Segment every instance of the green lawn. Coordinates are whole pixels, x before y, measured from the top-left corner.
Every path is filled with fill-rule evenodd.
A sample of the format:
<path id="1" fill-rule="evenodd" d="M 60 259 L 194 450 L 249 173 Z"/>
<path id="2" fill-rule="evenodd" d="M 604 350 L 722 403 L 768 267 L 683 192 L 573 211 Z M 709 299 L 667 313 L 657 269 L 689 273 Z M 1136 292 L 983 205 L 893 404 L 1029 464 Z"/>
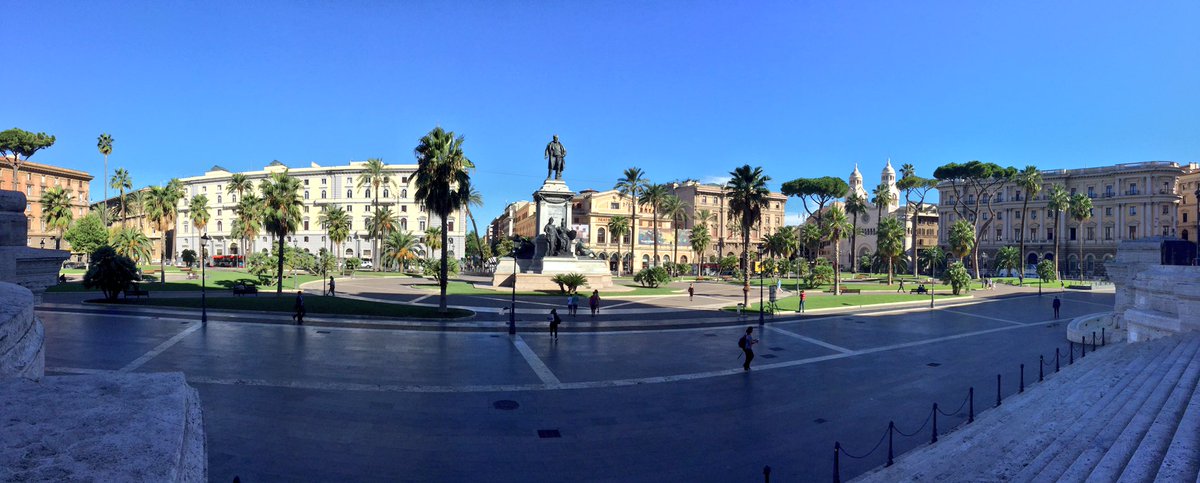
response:
<path id="1" fill-rule="evenodd" d="M 452 280 L 447 284 L 447 295 L 507 295 L 512 292 L 501 290 L 499 291 L 476 287 L 470 283 L 462 281 Z M 682 289 L 675 289 L 664 286 L 652 288 L 643 287 L 630 283 L 624 283 L 616 282 L 617 285 L 633 288 L 633 291 L 619 292 L 608 292 L 614 296 L 639 295 L 659 295 L 672 294 L 685 291 Z M 516 295 L 529 296 L 566 296 L 557 290 L 549 291 L 519 291 Z M 414 287 L 436 293 L 439 289 L 439 285 L 435 282 L 430 281 L 429 283 L 413 284 Z M 591 294 L 591 289 L 580 287 L 579 293 L 586 296 Z M 605 289 L 600 289 L 601 295 L 606 295 Z"/>
<path id="2" fill-rule="evenodd" d="M 306 295 L 304 299 L 307 313 L 313 314 L 360 315 L 370 316 L 437 318 L 456 318 L 474 315 L 471 311 L 451 308 L 447 314 L 439 314 L 436 307 L 414 306 L 322 296 Z M 255 296 L 231 297 L 210 297 L 207 301 L 207 307 L 214 309 L 245 310 L 279 312 L 292 312 L 294 305 L 294 295 L 289 294 L 279 297 L 272 293 Z M 200 308 L 201 300 L 197 297 L 146 298 L 120 305 L 134 305 Z"/>
<path id="3" fill-rule="evenodd" d="M 847 294 L 839 296 L 812 296 L 807 298 L 805 304 L 806 310 L 842 307 L 853 307 L 903 302 L 913 302 L 917 301 L 928 302 L 931 298 L 927 295 L 888 294 Z M 798 307 L 798 297 L 792 296 L 780 300 L 776 303 L 780 311 L 795 312 Z M 949 295 L 948 291 L 946 295 L 936 295 L 936 300 L 965 297 L 963 295 L 957 296 Z M 757 313 L 759 309 L 759 303 L 753 303 L 747 311 Z M 727 311 L 736 311 L 736 306 L 723 308 Z"/>
<path id="4" fill-rule="evenodd" d="M 238 282 L 254 284 L 257 279 L 247 272 L 235 269 L 207 269 L 205 275 L 205 286 L 210 289 L 219 290 L 225 290 L 229 289 Z M 144 282 L 141 287 L 152 292 L 157 291 L 200 291 L 200 279 L 188 280 L 182 272 L 172 273 L 168 270 L 165 284 L 158 282 Z M 47 289 L 48 292 L 80 292 L 95 290 L 82 287 L 82 282 L 77 281 L 52 286 Z M 296 286 L 309 281 L 320 281 L 320 276 L 304 274 L 299 274 L 295 279 Z M 285 291 L 292 290 L 293 280 L 285 270 L 283 287 Z M 259 287 L 261 291 L 274 291 L 274 286 Z"/>
<path id="5" fill-rule="evenodd" d="M 899 287 L 900 279 L 896 278 L 891 285 L 881 282 L 857 282 L 843 279 L 842 284 L 844 288 L 868 291 L 890 291 L 895 292 Z M 783 288 L 791 291 L 802 290 L 823 292 L 827 291 L 831 292 L 834 284 L 822 284 L 815 288 L 804 287 L 799 281 L 790 279 L 780 279 Z M 921 282 L 915 282 L 910 278 L 905 280 L 905 292 L 918 287 Z M 939 283 L 932 285 L 932 289 L 936 291 L 951 290 L 949 285 Z M 983 282 L 972 282 L 970 286 L 973 290 L 983 288 Z M 775 279 L 765 279 L 762 284 L 766 286 L 775 285 Z M 751 279 L 751 287 L 759 287 L 758 279 Z M 731 282 L 730 284 L 741 286 L 741 282 Z M 927 283 L 926 288 L 931 287 Z"/>

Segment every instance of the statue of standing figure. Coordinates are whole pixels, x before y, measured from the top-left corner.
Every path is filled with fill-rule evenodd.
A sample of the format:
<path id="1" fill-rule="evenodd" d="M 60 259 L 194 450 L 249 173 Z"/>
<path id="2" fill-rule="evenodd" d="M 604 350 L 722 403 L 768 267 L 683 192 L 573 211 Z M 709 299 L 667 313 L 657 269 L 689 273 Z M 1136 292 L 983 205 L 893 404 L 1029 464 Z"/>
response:
<path id="1" fill-rule="evenodd" d="M 553 140 L 545 147 L 544 156 L 548 163 L 548 172 L 547 179 L 552 179 L 561 180 L 563 171 L 565 167 L 565 161 L 566 151 L 564 146 L 560 143 L 557 135 L 553 135 Z"/>
<path id="2" fill-rule="evenodd" d="M 543 230 L 547 245 L 546 256 L 559 256 L 570 255 L 570 240 L 565 225 L 565 219 L 562 225 L 556 225 L 554 217 L 549 219 Z"/>

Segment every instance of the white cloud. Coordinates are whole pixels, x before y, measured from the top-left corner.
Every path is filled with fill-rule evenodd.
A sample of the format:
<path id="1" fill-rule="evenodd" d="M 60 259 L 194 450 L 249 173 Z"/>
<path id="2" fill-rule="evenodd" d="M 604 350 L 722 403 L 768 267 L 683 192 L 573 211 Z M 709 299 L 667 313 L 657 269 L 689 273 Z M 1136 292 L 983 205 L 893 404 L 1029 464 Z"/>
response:
<path id="1" fill-rule="evenodd" d="M 706 184 L 714 184 L 723 185 L 727 183 L 731 178 L 727 175 L 721 176 L 709 176 L 701 178 L 700 182 Z"/>
<path id="2" fill-rule="evenodd" d="M 785 218 L 784 223 L 788 226 L 794 226 L 801 225 L 807 217 L 807 213 L 798 212 L 796 213 L 785 213 Z"/>

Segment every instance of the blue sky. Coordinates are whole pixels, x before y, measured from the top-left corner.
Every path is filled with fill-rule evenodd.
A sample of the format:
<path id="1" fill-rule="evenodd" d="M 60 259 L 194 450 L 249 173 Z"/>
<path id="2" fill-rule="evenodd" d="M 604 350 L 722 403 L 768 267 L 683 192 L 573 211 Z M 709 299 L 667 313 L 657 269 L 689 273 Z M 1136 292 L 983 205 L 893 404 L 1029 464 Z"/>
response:
<path id="1" fill-rule="evenodd" d="M 555 132 L 568 148 L 566 179 L 573 189 L 609 189 L 624 167 L 641 166 L 654 181 L 718 178 L 744 162 L 765 167 L 774 187 L 796 177 L 832 175 L 845 178 L 857 162 L 872 187 L 885 160 L 914 164 L 926 177 L 941 163 L 976 159 L 1021 167 L 1067 168 L 1149 160 L 1200 161 L 1200 29 L 1200 2 L 797 2 L 358 2 L 52 2 L 7 1 L 2 20 L 9 62 L 0 77 L 6 95 L 0 125 L 56 134 L 58 143 L 32 159 L 100 174 L 103 162 L 94 145 L 98 134 L 109 131 L 116 139 L 109 169 L 127 167 L 138 186 L 201 173 L 215 163 L 232 170 L 259 169 L 275 158 L 293 166 L 338 164 L 377 156 L 389 162 L 412 162 L 417 139 L 437 124 L 466 136 L 466 153 L 479 165 L 475 178 L 486 199 L 480 222 L 498 214 L 506 202 L 529 198 L 544 176 L 541 150 Z M 94 199 L 103 194 L 99 180 L 93 182 Z"/>

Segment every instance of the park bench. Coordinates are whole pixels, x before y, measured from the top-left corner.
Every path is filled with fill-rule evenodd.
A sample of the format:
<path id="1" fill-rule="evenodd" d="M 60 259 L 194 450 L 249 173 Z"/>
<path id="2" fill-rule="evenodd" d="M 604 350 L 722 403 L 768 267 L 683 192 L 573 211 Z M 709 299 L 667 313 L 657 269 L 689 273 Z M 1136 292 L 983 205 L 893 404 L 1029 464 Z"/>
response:
<path id="1" fill-rule="evenodd" d="M 911 294 L 924 294 L 929 293 L 927 289 L 923 287 L 920 287 L 912 289 L 908 292 Z"/>
<path id="2" fill-rule="evenodd" d="M 232 290 L 234 295 L 238 296 L 250 294 L 257 296 L 258 291 L 255 285 L 235 285 Z"/>
<path id="3" fill-rule="evenodd" d="M 149 291 L 140 288 L 136 286 L 132 286 L 127 288 L 123 291 L 125 299 L 132 296 L 140 298 L 141 296 L 149 297 L 150 293 Z"/>
<path id="4" fill-rule="evenodd" d="M 861 294 L 861 289 L 856 288 L 852 288 L 840 287 L 840 293 L 845 294 Z M 828 293 L 833 293 L 833 289 L 824 291 Z"/>

